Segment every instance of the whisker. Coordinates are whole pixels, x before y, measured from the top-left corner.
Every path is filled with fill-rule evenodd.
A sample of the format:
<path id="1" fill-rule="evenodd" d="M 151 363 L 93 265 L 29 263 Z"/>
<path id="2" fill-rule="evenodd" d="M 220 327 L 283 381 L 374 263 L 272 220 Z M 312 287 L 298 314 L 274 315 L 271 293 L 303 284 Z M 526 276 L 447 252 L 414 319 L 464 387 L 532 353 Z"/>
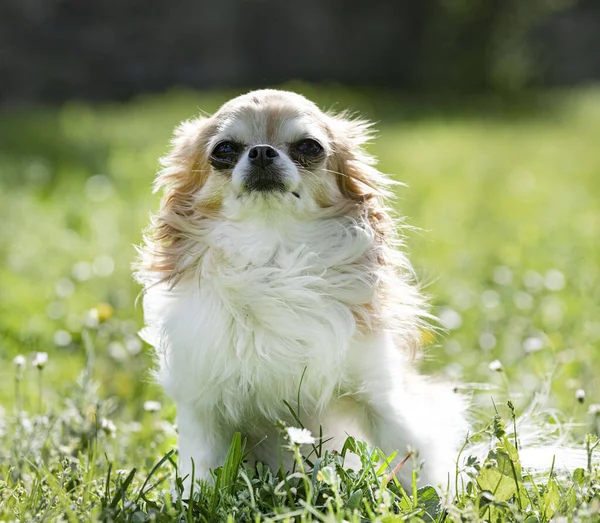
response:
<path id="1" fill-rule="evenodd" d="M 347 174 L 337 171 L 329 169 L 323 169 L 323 171 L 338 175 L 349 178 L 349 177 Z"/>
<path id="2" fill-rule="evenodd" d="M 210 172 L 210 169 L 193 169 L 189 171 L 193 173 L 201 173 Z"/>
<path id="3" fill-rule="evenodd" d="M 340 172 L 324 168 L 320 170 L 327 172 L 345 177 L 349 177 L 347 174 Z M 307 169 L 302 169 L 303 171 L 316 177 L 318 176 L 315 172 Z"/>

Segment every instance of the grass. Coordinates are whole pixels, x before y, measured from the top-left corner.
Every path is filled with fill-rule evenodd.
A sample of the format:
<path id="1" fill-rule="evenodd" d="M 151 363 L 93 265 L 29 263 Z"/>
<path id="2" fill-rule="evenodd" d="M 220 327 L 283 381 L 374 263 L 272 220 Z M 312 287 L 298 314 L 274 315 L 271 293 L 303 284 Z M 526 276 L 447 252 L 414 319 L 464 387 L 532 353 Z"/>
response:
<path id="1" fill-rule="evenodd" d="M 593 463 L 562 476 L 553 473 L 533 478 L 520 468 L 511 427 L 510 397 L 519 413 L 548 382 L 552 388 L 545 408 L 550 420 L 571 424 L 576 444 L 593 447 L 600 425 L 600 241 L 600 90 L 548 93 L 515 103 L 475 100 L 447 105 L 400 99 L 390 93 L 364 93 L 296 86 L 325 106 L 356 109 L 379 122 L 380 136 L 371 149 L 381 158 L 381 168 L 409 185 L 399 189 L 395 206 L 416 229 L 407 232 L 411 256 L 447 332 L 429 341 L 422 368 L 474 386 L 474 416 L 485 437 L 497 445 L 487 460 L 469 462 L 466 479 L 443 510 L 436 492 L 425 487 L 405 493 L 381 463 L 381 454 L 350 437 L 341 453 L 313 455 L 309 463 L 298 457 L 297 446 L 283 438 L 283 452 L 297 453 L 297 468 L 289 474 L 245 466 L 243 438 L 234 438 L 227 464 L 217 472 L 216 486 L 202 486 L 191 504 L 176 499 L 174 408 L 149 378 L 150 355 L 135 335 L 142 322 L 129 267 L 149 212 L 157 206 L 157 196 L 150 194 L 151 179 L 174 125 L 200 108 L 210 111 L 234 93 L 197 94 L 181 92 L 96 107 L 74 103 L 61 108 L 4 112 L 0 125 L 0 373 L 0 520 L 35 521 L 308 521 L 421 520 L 428 521 L 549 521 L 562 515 L 570 521 L 596 521 L 600 508 L 600 475 Z M 342 469 L 345 453 L 357 453 L 363 466 L 359 472 Z M 33 365 L 36 351 L 50 355 L 42 369 Z M 25 367 L 16 369 L 12 359 L 20 353 L 26 357 Z M 496 359 L 502 366 L 502 373 L 489 368 Z"/>

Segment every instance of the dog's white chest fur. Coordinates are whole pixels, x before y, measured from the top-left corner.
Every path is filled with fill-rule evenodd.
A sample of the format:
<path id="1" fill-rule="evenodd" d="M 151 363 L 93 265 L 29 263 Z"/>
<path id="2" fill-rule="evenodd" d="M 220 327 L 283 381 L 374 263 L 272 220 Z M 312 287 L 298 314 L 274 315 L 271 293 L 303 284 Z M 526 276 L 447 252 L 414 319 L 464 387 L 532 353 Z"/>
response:
<path id="1" fill-rule="evenodd" d="M 283 400 L 291 401 L 297 397 L 302 373 L 306 370 L 301 389 L 303 406 L 310 409 L 325 407 L 341 380 L 346 353 L 356 330 L 354 314 L 373 299 L 375 283 L 365 258 L 373 242 L 371 233 L 347 220 L 333 220 L 317 223 L 263 224 L 223 222 L 209 229 L 204 239 L 205 245 L 194 262 L 198 267 L 170 290 L 160 285 L 148 289 L 144 302 L 147 327 L 145 331 L 146 339 L 158 349 L 160 380 L 176 402 L 209 404 L 232 422 L 238 423 L 261 414 L 272 421 L 285 409 Z"/>

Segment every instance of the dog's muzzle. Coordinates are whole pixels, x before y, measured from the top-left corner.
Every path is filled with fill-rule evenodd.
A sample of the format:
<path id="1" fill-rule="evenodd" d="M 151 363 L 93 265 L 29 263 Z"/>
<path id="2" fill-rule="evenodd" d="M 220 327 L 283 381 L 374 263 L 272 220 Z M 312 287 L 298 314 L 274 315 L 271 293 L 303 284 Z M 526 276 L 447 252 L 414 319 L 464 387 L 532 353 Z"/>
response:
<path id="1" fill-rule="evenodd" d="M 250 167 L 244 179 L 244 185 L 247 191 L 270 192 L 284 192 L 286 188 L 283 174 L 278 166 L 279 152 L 269 145 L 258 145 L 251 148 L 248 152 L 248 159 Z"/>

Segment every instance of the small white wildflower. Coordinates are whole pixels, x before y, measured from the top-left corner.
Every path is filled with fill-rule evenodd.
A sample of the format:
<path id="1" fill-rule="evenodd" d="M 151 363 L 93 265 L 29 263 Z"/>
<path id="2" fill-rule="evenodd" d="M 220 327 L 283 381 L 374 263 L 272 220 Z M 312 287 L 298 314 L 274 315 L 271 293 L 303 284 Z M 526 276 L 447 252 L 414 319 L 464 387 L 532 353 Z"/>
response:
<path id="1" fill-rule="evenodd" d="M 13 359 L 13 363 L 18 370 L 22 369 L 26 364 L 26 360 L 24 356 L 22 355 L 18 355 Z"/>
<path id="2" fill-rule="evenodd" d="M 591 404 L 588 409 L 588 413 L 592 415 L 599 415 L 600 413 L 600 404 Z"/>
<path id="3" fill-rule="evenodd" d="M 107 347 L 107 352 L 111 358 L 117 361 L 124 361 L 128 358 L 128 353 L 126 349 L 122 343 L 118 341 L 114 341 L 109 343 Z"/>
<path id="4" fill-rule="evenodd" d="M 585 391 L 582 389 L 577 389 L 575 393 L 575 396 L 578 402 L 579 401 L 580 403 L 584 403 L 586 394 L 585 395 Z"/>
<path id="5" fill-rule="evenodd" d="M 525 286 L 530 293 L 538 292 L 543 289 L 545 282 L 544 277 L 536 271 L 530 270 L 524 274 L 523 281 Z"/>
<path id="6" fill-rule="evenodd" d="M 101 419 L 100 427 L 106 434 L 112 437 L 114 437 L 116 433 L 116 426 L 113 421 L 110 420 L 105 418 Z"/>
<path id="7" fill-rule="evenodd" d="M 446 329 L 451 330 L 455 330 L 461 327 L 463 322 L 462 317 L 460 313 L 448 307 L 444 307 L 438 312 L 439 319 L 442 325 Z"/>
<path id="8" fill-rule="evenodd" d="M 169 422 L 165 420 L 160 420 L 156 427 L 162 431 L 166 435 L 176 436 L 177 432 L 175 426 Z"/>
<path id="9" fill-rule="evenodd" d="M 128 432 L 135 433 L 137 433 L 141 431 L 143 427 L 141 423 L 134 421 L 133 421 L 129 423 L 129 425 Z"/>
<path id="10" fill-rule="evenodd" d="M 162 406 L 160 402 L 151 400 L 149 400 L 144 402 L 143 407 L 147 412 L 158 412 L 161 408 Z"/>
<path id="11" fill-rule="evenodd" d="M 487 351 L 492 349 L 496 346 L 497 340 L 493 333 L 489 332 L 483 332 L 479 337 L 479 344 L 482 349 Z"/>
<path id="12" fill-rule="evenodd" d="M 483 302 L 484 307 L 491 309 L 497 307 L 500 303 L 500 296 L 497 291 L 491 290 L 487 290 L 482 293 L 481 298 L 482 304 Z"/>
<path id="13" fill-rule="evenodd" d="M 494 269 L 493 278 L 495 282 L 500 285 L 507 286 L 511 284 L 513 278 L 513 274 L 510 268 L 505 266 L 499 266 Z"/>
<path id="14" fill-rule="evenodd" d="M 106 254 L 103 254 L 96 257 L 93 262 L 92 267 L 93 272 L 98 276 L 103 277 L 109 276 L 113 273 L 114 269 L 114 261 L 112 257 Z"/>
<path id="15" fill-rule="evenodd" d="M 493 360 L 489 365 L 489 369 L 492 371 L 498 372 L 502 372 L 503 371 L 503 367 L 502 363 L 498 360 Z"/>
<path id="16" fill-rule="evenodd" d="M 48 361 L 48 354 L 45 352 L 37 352 L 34 358 L 33 362 L 33 366 L 41 370 L 44 368 Z"/>
<path id="17" fill-rule="evenodd" d="M 545 279 L 545 285 L 547 289 L 554 291 L 559 291 L 563 289 L 565 285 L 565 278 L 562 272 L 556 269 L 553 269 L 546 272 Z"/>
<path id="18" fill-rule="evenodd" d="M 526 353 L 528 354 L 542 350 L 544 346 L 544 341 L 540 337 L 532 336 L 525 339 L 523 343 L 523 347 Z"/>
<path id="19" fill-rule="evenodd" d="M 69 278 L 63 277 L 57 281 L 55 288 L 56 294 L 60 297 L 64 298 L 70 296 L 74 292 L 75 288 L 75 284 Z"/>
<path id="20" fill-rule="evenodd" d="M 522 291 L 518 291 L 514 296 L 514 302 L 516 307 L 521 310 L 528 310 L 532 308 L 533 304 L 533 297 L 529 293 Z"/>
<path id="21" fill-rule="evenodd" d="M 99 316 L 98 309 L 96 308 L 92 308 L 87 312 L 85 316 L 84 323 L 88 328 L 97 328 L 100 322 L 99 320 Z"/>
<path id="22" fill-rule="evenodd" d="M 142 344 L 141 340 L 137 337 L 132 336 L 128 338 L 127 338 L 125 342 L 125 345 L 128 351 L 131 355 L 136 355 L 140 353 L 142 349 Z"/>
<path id="23" fill-rule="evenodd" d="M 72 336 L 68 331 L 64 330 L 59 330 L 54 333 L 53 338 L 55 345 L 62 347 L 68 346 L 72 340 Z"/>
<path id="24" fill-rule="evenodd" d="M 315 444 L 315 439 L 311 433 L 308 429 L 303 429 L 292 427 L 287 427 L 287 434 L 289 438 L 291 443 L 298 445 L 307 444 Z"/>
<path id="25" fill-rule="evenodd" d="M 72 268 L 72 274 L 74 278 L 80 281 L 85 281 L 90 279 L 92 275 L 92 267 L 90 263 L 85 261 L 76 262 Z"/>

